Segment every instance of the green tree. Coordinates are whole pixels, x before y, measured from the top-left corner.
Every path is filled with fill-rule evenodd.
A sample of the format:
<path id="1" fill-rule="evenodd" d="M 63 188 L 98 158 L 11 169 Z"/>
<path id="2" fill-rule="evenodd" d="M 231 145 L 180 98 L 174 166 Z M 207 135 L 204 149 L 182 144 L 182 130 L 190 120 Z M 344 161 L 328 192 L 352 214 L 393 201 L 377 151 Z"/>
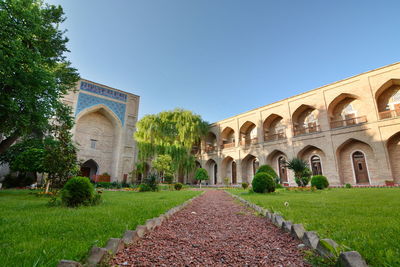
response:
<path id="1" fill-rule="evenodd" d="M 203 168 L 198 168 L 195 173 L 195 179 L 199 181 L 200 187 L 201 189 L 201 183 L 203 180 L 207 180 L 209 179 L 207 171 Z"/>
<path id="2" fill-rule="evenodd" d="M 66 46 L 68 39 L 64 36 L 65 32 L 58 27 L 65 19 L 61 6 L 48 5 L 39 0 L 0 0 L 0 7 L 0 91 L 0 132 L 6 137 L 0 143 L 0 154 L 4 153 L 19 137 L 28 135 L 34 132 L 43 133 L 47 131 L 50 120 L 53 116 L 60 97 L 66 93 L 79 79 L 76 69 L 72 68 L 70 62 L 66 60 L 65 53 L 69 51 Z"/>
<path id="3" fill-rule="evenodd" d="M 151 160 L 158 155 L 171 155 L 173 169 L 180 175 L 186 175 L 195 169 L 195 160 L 191 153 L 193 145 L 197 144 L 200 140 L 208 131 L 209 127 L 208 123 L 202 120 L 200 116 L 195 114 L 190 111 L 181 109 L 174 109 L 176 110 L 162 112 L 157 114 L 144 116 L 137 124 L 137 131 L 135 135 L 139 150 L 139 160 L 145 162 Z"/>
<path id="4" fill-rule="evenodd" d="M 161 179 L 161 181 L 165 181 L 164 180 L 165 175 L 171 175 L 173 172 L 172 164 L 172 160 L 171 156 L 167 154 L 168 155 L 159 155 L 152 161 L 152 165 L 154 169 L 158 172 L 159 176 Z"/>
<path id="5" fill-rule="evenodd" d="M 307 185 L 309 183 L 311 175 L 311 172 L 309 168 L 308 163 L 303 160 L 299 158 L 294 158 L 287 162 L 286 163 L 286 167 L 293 171 L 295 175 L 295 180 L 298 185 L 299 186 L 303 187 Z"/>
<path id="6" fill-rule="evenodd" d="M 46 155 L 44 160 L 44 166 L 48 174 L 48 183 L 50 183 L 52 187 L 61 188 L 67 181 L 71 177 L 76 175 L 79 171 L 79 167 L 77 157 L 77 149 L 72 140 L 71 130 L 74 124 L 74 122 L 71 116 L 71 109 L 69 106 L 59 103 L 56 110 L 56 116 L 52 121 L 50 133 L 54 138 L 55 142 L 47 144 L 45 147 Z"/>

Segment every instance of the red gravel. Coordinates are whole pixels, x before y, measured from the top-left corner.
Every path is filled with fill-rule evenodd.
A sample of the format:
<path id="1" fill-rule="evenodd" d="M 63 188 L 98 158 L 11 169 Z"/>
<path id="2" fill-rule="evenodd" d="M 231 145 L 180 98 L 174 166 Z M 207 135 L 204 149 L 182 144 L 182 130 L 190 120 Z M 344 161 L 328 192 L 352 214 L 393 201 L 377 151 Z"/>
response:
<path id="1" fill-rule="evenodd" d="M 147 235 L 137 243 L 132 245 L 116 255 L 109 263 L 113 266 L 117 265 L 124 266 L 168 266 L 172 265 L 179 266 L 261 266 L 309 266 L 304 260 L 302 252 L 297 247 L 299 242 L 261 217 L 255 215 L 243 206 L 237 203 L 226 193 L 220 190 L 207 190 L 205 194 L 196 199 L 184 209 L 175 214 L 158 228 Z"/>

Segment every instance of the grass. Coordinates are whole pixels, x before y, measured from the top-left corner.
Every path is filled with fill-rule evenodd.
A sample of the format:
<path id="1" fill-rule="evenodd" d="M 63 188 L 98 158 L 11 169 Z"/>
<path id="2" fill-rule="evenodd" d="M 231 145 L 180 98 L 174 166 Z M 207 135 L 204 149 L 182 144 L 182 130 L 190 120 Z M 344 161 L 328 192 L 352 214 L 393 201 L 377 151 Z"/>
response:
<path id="1" fill-rule="evenodd" d="M 317 231 L 321 238 L 330 238 L 341 244 L 348 246 L 351 250 L 357 250 L 366 259 L 368 264 L 372 266 L 400 266 L 400 188 L 352 188 L 350 189 L 330 189 L 314 192 L 294 192 L 283 189 L 271 194 L 257 194 L 238 189 L 229 191 L 258 205 L 273 211 L 281 213 L 285 218 L 295 223 L 302 223 L 307 230 Z M 288 207 L 284 206 L 285 201 L 289 203 Z"/>
<path id="2" fill-rule="evenodd" d="M 59 207 L 47 207 L 48 197 L 37 197 L 24 190 L 1 190 L 0 195 L 0 266 L 56 266 L 59 260 L 66 259 L 79 261 L 84 259 L 92 245 L 103 247 L 110 237 L 121 237 L 126 229 L 133 229 L 138 225 L 143 224 L 147 219 L 155 217 L 173 207 L 200 193 L 195 191 L 166 191 L 141 193 L 120 191 L 114 192 L 107 191 L 103 193 L 103 203 L 98 206 L 90 207 L 71 208 Z"/>

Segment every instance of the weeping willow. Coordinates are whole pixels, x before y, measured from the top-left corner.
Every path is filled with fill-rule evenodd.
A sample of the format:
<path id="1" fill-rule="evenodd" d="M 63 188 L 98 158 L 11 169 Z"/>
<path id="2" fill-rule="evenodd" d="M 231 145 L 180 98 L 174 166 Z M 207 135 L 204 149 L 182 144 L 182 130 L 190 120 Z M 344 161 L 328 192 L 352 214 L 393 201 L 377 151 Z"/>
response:
<path id="1" fill-rule="evenodd" d="M 201 139 L 206 135 L 209 129 L 209 124 L 202 120 L 201 116 L 197 115 L 190 111 L 181 109 L 174 109 L 176 110 L 162 112 L 157 114 L 144 116 L 137 124 L 137 129 L 135 136 L 139 151 L 139 160 L 143 162 L 149 162 L 158 155 L 167 154 L 171 156 L 174 169 L 178 171 L 178 175 L 187 174 L 195 169 L 195 159 L 191 152 L 193 146 L 199 143 Z"/>

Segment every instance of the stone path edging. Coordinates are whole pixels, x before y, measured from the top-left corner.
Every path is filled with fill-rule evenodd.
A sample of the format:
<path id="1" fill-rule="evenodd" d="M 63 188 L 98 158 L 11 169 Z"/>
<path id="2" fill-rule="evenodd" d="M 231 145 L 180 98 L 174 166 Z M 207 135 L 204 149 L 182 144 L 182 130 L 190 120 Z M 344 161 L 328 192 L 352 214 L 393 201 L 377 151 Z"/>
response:
<path id="1" fill-rule="evenodd" d="M 302 241 L 306 246 L 315 251 L 322 256 L 327 257 L 334 257 L 331 251 L 325 245 L 326 243 L 335 248 L 339 245 L 334 241 L 330 239 L 320 239 L 317 233 L 312 231 L 305 231 L 303 224 L 294 224 L 290 221 L 286 221 L 281 215 L 277 213 L 273 213 L 268 210 L 261 207 L 225 190 L 229 195 L 243 203 L 246 206 L 253 209 L 265 217 L 276 226 L 289 233 L 294 237 Z M 341 252 L 337 260 L 338 265 L 344 267 L 367 267 L 366 261 L 362 257 L 357 251 L 349 251 L 347 252 Z"/>
<path id="2" fill-rule="evenodd" d="M 68 260 L 61 260 L 57 266 L 58 267 L 80 267 L 84 266 L 93 267 L 97 266 L 108 261 L 108 259 L 114 255 L 118 252 L 124 249 L 126 245 L 132 244 L 136 242 L 143 237 L 147 233 L 154 230 L 157 227 L 161 225 L 163 221 L 167 219 L 177 212 L 183 209 L 195 199 L 199 197 L 205 193 L 203 190 L 200 194 L 169 210 L 166 213 L 162 214 L 158 217 L 153 218 L 146 221 L 145 225 L 138 225 L 135 230 L 127 230 L 124 234 L 122 238 L 110 238 L 107 243 L 105 248 L 100 248 L 96 246 L 92 247 L 89 253 L 85 265 L 79 262 Z"/>

